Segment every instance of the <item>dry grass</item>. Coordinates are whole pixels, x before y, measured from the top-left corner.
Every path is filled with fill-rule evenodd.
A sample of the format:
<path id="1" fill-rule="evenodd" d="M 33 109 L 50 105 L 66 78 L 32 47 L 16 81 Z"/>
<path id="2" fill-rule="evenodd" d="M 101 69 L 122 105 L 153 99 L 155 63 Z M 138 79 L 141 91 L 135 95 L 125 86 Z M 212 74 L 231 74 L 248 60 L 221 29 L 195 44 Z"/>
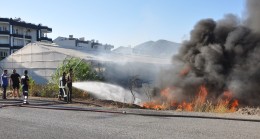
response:
<path id="1" fill-rule="evenodd" d="M 184 108 L 180 109 L 177 108 L 177 111 L 188 111 L 201 112 L 205 112 L 222 113 L 226 113 L 235 112 L 236 110 L 237 109 L 232 109 L 230 104 L 225 102 L 226 101 L 221 101 L 221 100 L 219 101 L 215 104 L 208 100 L 207 101 L 202 103 L 203 102 L 198 101 L 197 102 L 196 99 L 191 103 L 192 105 L 192 110 L 188 110 Z"/>
<path id="2" fill-rule="evenodd" d="M 191 102 L 183 102 L 178 104 L 174 104 L 174 106 L 173 106 L 166 102 L 158 102 L 154 101 L 148 102 L 143 104 L 143 107 L 148 109 L 163 110 L 168 110 L 185 111 L 204 112 L 223 113 L 227 113 L 234 112 L 238 109 L 236 108 L 232 108 L 231 104 L 226 101 L 220 100 L 216 103 L 212 103 L 214 102 L 208 100 L 204 102 L 205 101 L 198 101 L 198 99 L 193 99 L 193 101 Z"/>

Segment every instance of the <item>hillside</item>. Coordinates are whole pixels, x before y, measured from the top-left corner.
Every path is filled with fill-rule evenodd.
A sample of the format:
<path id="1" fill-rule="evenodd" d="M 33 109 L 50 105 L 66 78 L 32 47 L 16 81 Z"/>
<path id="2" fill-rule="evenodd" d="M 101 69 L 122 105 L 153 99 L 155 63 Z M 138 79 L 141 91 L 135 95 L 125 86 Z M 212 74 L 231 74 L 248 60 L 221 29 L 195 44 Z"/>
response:
<path id="1" fill-rule="evenodd" d="M 125 54 L 134 54 L 147 55 L 155 57 L 170 57 L 178 52 L 178 50 L 181 44 L 165 40 L 160 40 L 156 41 L 148 41 L 141 44 L 137 45 L 133 48 L 127 47 L 122 47 L 122 46 L 118 48 L 113 50 L 115 52 Z"/>
<path id="2" fill-rule="evenodd" d="M 159 40 L 157 41 L 149 41 L 138 45 L 134 47 L 133 52 L 135 53 L 147 55 L 162 57 L 166 57 L 171 56 L 176 53 L 177 53 L 180 46 L 180 44 L 178 43 L 173 42 L 165 40 Z"/>

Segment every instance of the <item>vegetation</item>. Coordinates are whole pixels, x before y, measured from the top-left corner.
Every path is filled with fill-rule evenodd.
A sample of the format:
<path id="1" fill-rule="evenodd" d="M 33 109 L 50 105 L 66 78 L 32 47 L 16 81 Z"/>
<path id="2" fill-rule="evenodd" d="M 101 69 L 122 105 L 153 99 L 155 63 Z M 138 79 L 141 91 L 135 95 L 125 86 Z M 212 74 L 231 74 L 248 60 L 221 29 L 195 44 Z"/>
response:
<path id="1" fill-rule="evenodd" d="M 224 101 L 220 100 L 216 103 L 218 104 L 214 104 L 210 101 L 207 101 L 204 103 L 203 104 L 195 102 L 194 104 L 195 106 L 194 105 L 194 110 L 192 111 L 199 112 L 207 112 L 222 113 L 235 112 L 236 110 L 234 107 L 233 109 L 230 103 L 225 103 Z"/>
<path id="2" fill-rule="evenodd" d="M 70 68 L 74 69 L 73 70 L 74 77 L 74 81 L 78 81 L 95 80 L 103 80 L 103 78 L 99 76 L 98 75 L 96 71 L 92 68 L 91 64 L 90 64 L 83 60 L 78 58 L 68 58 L 64 60 L 62 64 L 58 67 L 56 71 L 52 77 L 52 82 L 54 83 L 58 83 L 59 78 L 61 77 L 63 72 L 64 72 L 68 73 Z"/>
<path id="3" fill-rule="evenodd" d="M 58 82 L 59 84 L 59 79 L 62 75 L 63 72 L 69 73 L 68 72 L 71 67 L 73 70 L 74 78 L 74 82 L 77 81 L 96 80 L 103 80 L 103 78 L 99 77 L 97 73 L 95 72 L 90 64 L 83 60 L 78 58 L 68 58 L 70 59 L 65 59 L 62 64 L 58 67 L 55 73 L 53 74 L 52 79 L 49 83 L 45 85 L 41 85 L 35 84 L 34 80 L 32 79 L 30 79 L 30 94 L 31 96 L 46 97 L 57 97 L 59 91 Z M 74 88 L 73 91 L 73 97 L 77 98 L 78 97 L 82 98 L 86 98 L 90 96 L 86 93 Z"/>

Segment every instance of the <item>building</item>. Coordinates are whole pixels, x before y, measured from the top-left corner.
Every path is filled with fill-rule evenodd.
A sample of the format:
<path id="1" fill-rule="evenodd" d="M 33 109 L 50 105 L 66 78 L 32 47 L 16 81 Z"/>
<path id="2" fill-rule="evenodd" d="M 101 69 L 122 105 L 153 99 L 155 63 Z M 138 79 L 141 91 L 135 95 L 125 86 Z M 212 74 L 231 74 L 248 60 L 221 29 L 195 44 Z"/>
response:
<path id="1" fill-rule="evenodd" d="M 79 47 L 83 48 L 87 50 L 90 50 L 106 52 L 110 51 L 115 47 L 112 45 L 106 44 L 102 44 L 97 41 L 93 40 L 85 40 L 85 38 L 84 37 L 77 39 L 79 38 L 73 38 L 73 35 L 70 35 L 69 38 L 64 37 L 60 37 L 56 38 L 53 42 L 58 45 L 65 48 L 79 48 Z"/>
<path id="2" fill-rule="evenodd" d="M 2 59 L 13 53 L 19 49 L 25 46 L 26 44 L 37 41 L 48 42 L 52 42 L 52 39 L 47 37 L 47 34 L 52 32 L 52 28 L 46 27 L 48 26 L 43 26 L 40 24 L 38 25 L 30 23 L 27 23 L 23 21 L 22 22 L 20 18 L 14 19 L 10 18 L 0 18 L 0 59 Z"/>

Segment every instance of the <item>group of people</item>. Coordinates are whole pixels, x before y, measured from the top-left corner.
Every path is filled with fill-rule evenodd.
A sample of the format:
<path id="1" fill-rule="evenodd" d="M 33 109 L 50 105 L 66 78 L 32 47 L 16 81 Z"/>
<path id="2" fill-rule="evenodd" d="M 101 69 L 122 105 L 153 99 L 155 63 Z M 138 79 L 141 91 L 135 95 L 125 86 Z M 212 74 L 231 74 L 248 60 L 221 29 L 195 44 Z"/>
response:
<path id="1" fill-rule="evenodd" d="M 16 96 L 18 98 L 20 98 L 19 89 L 20 89 L 20 85 L 21 83 L 24 99 L 24 103 L 28 104 L 28 100 L 29 82 L 28 71 L 26 70 L 24 71 L 24 75 L 22 76 L 21 77 L 18 73 L 17 74 L 15 69 L 13 69 L 13 73 L 9 76 L 8 74 L 8 70 L 4 70 L 3 74 L 1 76 L 1 84 L 3 91 L 2 95 L 2 99 L 7 99 L 7 96 L 6 91 L 9 85 L 13 89 L 12 94 L 12 95 L 15 100 Z M 59 98 L 63 97 L 63 98 L 69 102 L 72 102 L 72 90 L 73 74 L 73 70 L 69 68 L 69 72 L 66 77 L 66 72 L 63 72 L 63 74 L 61 78 L 60 76 L 59 82 L 59 86 L 60 90 L 59 94 Z M 68 93 L 66 90 L 66 85 L 68 88 Z"/>
<path id="2" fill-rule="evenodd" d="M 10 87 L 12 87 L 13 91 L 12 90 L 12 95 L 15 100 L 16 97 L 20 98 L 19 90 L 20 88 L 20 83 L 21 83 L 23 95 L 24 97 L 24 103 L 28 103 L 27 99 L 28 99 L 29 82 L 28 71 L 26 70 L 24 71 L 24 75 L 20 76 L 16 71 L 17 70 L 13 69 L 13 73 L 9 76 L 8 74 L 8 70 L 4 70 L 2 75 L 1 76 L 1 84 L 3 91 L 2 95 L 2 99 L 6 99 L 7 96 L 6 93 L 7 88 L 9 85 L 10 82 Z"/>
<path id="3" fill-rule="evenodd" d="M 63 72 L 62 76 L 59 79 L 59 87 L 60 91 L 59 98 L 60 100 L 61 98 L 62 97 L 69 102 L 72 102 L 72 89 L 73 75 L 73 71 L 70 67 L 69 72 L 66 77 L 66 72 Z M 68 88 L 68 92 L 67 94 L 66 88 L 66 84 Z"/>

